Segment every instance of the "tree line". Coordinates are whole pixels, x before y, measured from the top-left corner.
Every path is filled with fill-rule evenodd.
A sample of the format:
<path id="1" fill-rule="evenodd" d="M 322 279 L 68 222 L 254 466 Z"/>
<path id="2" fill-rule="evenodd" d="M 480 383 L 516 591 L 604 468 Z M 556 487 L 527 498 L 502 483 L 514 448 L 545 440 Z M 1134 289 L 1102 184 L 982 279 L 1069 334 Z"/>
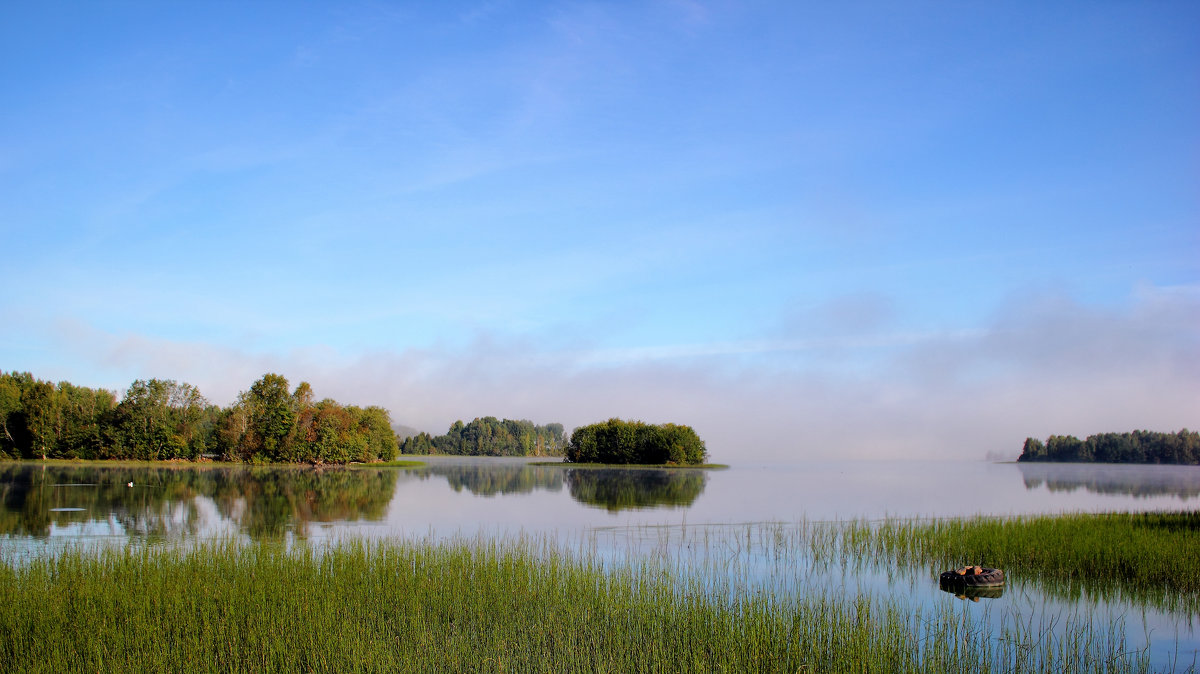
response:
<path id="1" fill-rule="evenodd" d="M 424 432 L 406 438 L 400 445 L 400 453 L 405 454 L 443 454 L 485 456 L 562 456 L 565 444 L 563 424 L 557 423 L 536 426 L 532 421 L 503 419 L 487 416 L 464 424 L 461 420 L 455 421 L 445 435 L 433 436 Z"/>
<path id="2" fill-rule="evenodd" d="M 1125 433 L 1106 433 L 1089 436 L 1084 441 L 1072 436 L 1051 435 L 1045 442 L 1035 438 L 1026 438 L 1019 462 L 1085 462 L 1163 464 L 1200 464 L 1200 432 L 1190 432 L 1186 428 L 1174 433 L 1168 433 L 1139 430 Z"/>
<path id="3" fill-rule="evenodd" d="M 119 401 L 113 391 L 38 380 L 29 373 L 0 373 L 0 458 L 69 459 L 195 460 L 205 456 L 243 462 L 341 463 L 392 460 L 399 445 L 387 410 L 376 406 L 362 408 L 326 399 L 315 401 L 310 384 L 302 382 L 290 391 L 287 379 L 279 374 L 266 374 L 225 409 L 209 403 L 195 386 L 170 380 L 151 379 L 134 381 Z"/>
<path id="4" fill-rule="evenodd" d="M 607 421 L 580 427 L 574 430 L 566 449 L 566 461 L 578 463 L 644 464 L 667 464 L 688 465 L 703 464 L 707 458 L 707 451 L 704 443 L 690 426 L 669 423 L 658 425 L 653 425 L 638 421 L 627 421 L 614 418 Z"/>

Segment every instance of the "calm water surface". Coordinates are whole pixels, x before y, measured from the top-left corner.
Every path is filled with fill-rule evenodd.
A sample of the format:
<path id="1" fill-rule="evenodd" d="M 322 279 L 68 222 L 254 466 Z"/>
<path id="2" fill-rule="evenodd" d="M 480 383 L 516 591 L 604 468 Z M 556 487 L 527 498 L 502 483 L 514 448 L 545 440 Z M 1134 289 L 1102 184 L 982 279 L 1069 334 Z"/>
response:
<path id="1" fill-rule="evenodd" d="M 589 469 L 531 465 L 526 459 L 429 457 L 421 468 L 373 468 L 48 466 L 20 463 L 0 464 L 0 551 L 8 560 L 53 553 L 66 545 L 183 542 L 230 536 L 247 539 L 326 540 L 348 536 L 430 538 L 484 535 L 548 535 L 588 544 L 595 553 L 610 557 L 715 555 L 712 545 L 736 546 L 742 564 L 762 564 L 761 574 L 775 583 L 898 596 L 925 603 L 955 602 L 986 626 L 1014 620 L 1048 625 L 1083 614 L 1103 623 L 1121 619 L 1132 647 L 1148 648 L 1157 667 L 1191 664 L 1200 650 L 1200 630 L 1196 617 L 1110 599 L 1058 595 L 1011 576 L 1002 596 L 966 601 L 940 591 L 931 574 L 870 566 L 829 571 L 781 569 L 779 553 L 765 550 L 789 524 L 868 518 L 1194 509 L 1200 497 L 1200 467 L 983 463 L 979 462 L 825 462 L 737 465 L 724 470 Z"/>

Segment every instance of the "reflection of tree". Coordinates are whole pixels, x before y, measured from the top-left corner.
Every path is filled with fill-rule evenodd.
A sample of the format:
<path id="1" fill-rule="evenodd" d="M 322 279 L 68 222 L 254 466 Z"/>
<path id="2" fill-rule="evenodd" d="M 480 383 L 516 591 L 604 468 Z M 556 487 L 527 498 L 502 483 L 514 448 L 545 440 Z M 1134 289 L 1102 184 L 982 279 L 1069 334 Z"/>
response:
<path id="1" fill-rule="evenodd" d="M 391 469 L 341 468 L 315 469 L 258 467 L 246 469 L 225 487 L 217 491 L 214 497 L 221 515 L 238 522 L 240 528 L 253 537 L 280 536 L 291 528 L 299 535 L 305 535 L 308 522 L 325 522 L 382 519 L 395 489 L 397 471 Z"/>
<path id="2" fill-rule="evenodd" d="M 303 537 L 310 521 L 381 520 L 394 492 L 397 472 L 389 469 L 354 468 L 313 469 L 269 467 L 215 467 L 39 466 L 24 464 L 0 465 L 0 534 L 46 537 L 53 525 L 117 523 L 128 534 L 192 537 L 205 525 L 200 506 L 201 499 L 211 499 L 219 516 L 254 538 L 278 536 L 290 530 Z"/>
<path id="3" fill-rule="evenodd" d="M 1026 489 L 1033 490 L 1045 486 L 1050 492 L 1070 492 L 1081 488 L 1089 492 L 1101 494 L 1118 494 L 1144 498 L 1160 496 L 1175 496 L 1185 500 L 1200 495 L 1200 470 L 1189 467 L 1170 466 L 1021 463 L 1017 465 L 1021 472 Z"/>
<path id="4" fill-rule="evenodd" d="M 707 476 L 703 470 L 671 469 L 586 469 L 567 469 L 567 481 L 571 497 L 582 503 L 604 508 L 614 512 L 625 509 L 638 509 L 662 506 L 690 506 L 705 488 Z"/>
<path id="5" fill-rule="evenodd" d="M 456 492 L 465 488 L 471 493 L 478 496 L 493 496 L 498 494 L 521 493 L 530 493 L 537 489 L 560 491 L 563 485 L 563 472 L 561 468 L 545 466 L 519 465 L 514 466 L 490 465 L 434 465 L 429 467 L 429 473 L 447 478 L 450 485 Z"/>
<path id="6" fill-rule="evenodd" d="M 0 467 L 0 491 L 4 509 L 0 516 L 0 533 L 46 537 L 54 526 L 61 527 L 80 523 L 117 524 L 130 533 L 161 535 L 176 533 L 194 533 L 197 518 L 194 500 L 195 490 L 194 480 L 167 479 L 174 471 L 120 467 L 109 469 L 87 466 L 41 466 L 15 464 Z M 133 490 L 125 485 L 132 481 L 139 487 Z M 157 485 L 154 490 L 145 485 Z"/>

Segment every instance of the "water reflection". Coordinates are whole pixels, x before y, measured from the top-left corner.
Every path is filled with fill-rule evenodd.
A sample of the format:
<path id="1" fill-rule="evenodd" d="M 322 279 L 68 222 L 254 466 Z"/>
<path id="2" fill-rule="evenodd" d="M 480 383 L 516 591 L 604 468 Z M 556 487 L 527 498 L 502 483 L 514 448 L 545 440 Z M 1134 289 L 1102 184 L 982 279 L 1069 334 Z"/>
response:
<path id="1" fill-rule="evenodd" d="M 1141 498 L 1172 496 L 1184 501 L 1200 495 L 1200 467 L 1194 466 L 1046 463 L 1018 463 L 1026 490 L 1036 490 L 1044 486 L 1051 492 L 1072 492 L 1079 489 L 1098 494 L 1131 496 Z"/>
<path id="2" fill-rule="evenodd" d="M 1005 585 L 982 587 L 971 587 L 942 583 L 940 584 L 940 589 L 945 592 L 953 595 L 959 599 L 977 602 L 982 598 L 991 599 L 1003 597 Z"/>
<path id="3" fill-rule="evenodd" d="M 475 464 L 430 464 L 422 473 L 423 478 L 432 475 L 445 477 L 452 489 L 460 493 L 464 488 L 474 495 L 488 497 L 506 494 L 519 494 L 530 493 L 536 490 L 561 491 L 563 486 L 563 470 L 559 467 L 518 464 Z"/>
<path id="4" fill-rule="evenodd" d="M 194 467 L 46 466 L 10 464 L 0 466 L 0 535 L 46 538 L 56 529 L 101 527 L 118 534 L 185 538 L 200 535 L 224 522 L 232 523 L 238 532 L 257 538 L 279 537 L 288 532 L 304 538 L 311 522 L 382 520 L 394 491 L 398 472 L 392 469 L 347 468 L 317 469 L 266 467 Z"/>
<path id="5" fill-rule="evenodd" d="M 581 503 L 615 512 L 627 509 L 642 509 L 663 506 L 674 507 L 691 505 L 705 488 L 707 476 L 704 470 L 674 469 L 613 469 L 578 468 L 565 470 L 570 496 Z"/>

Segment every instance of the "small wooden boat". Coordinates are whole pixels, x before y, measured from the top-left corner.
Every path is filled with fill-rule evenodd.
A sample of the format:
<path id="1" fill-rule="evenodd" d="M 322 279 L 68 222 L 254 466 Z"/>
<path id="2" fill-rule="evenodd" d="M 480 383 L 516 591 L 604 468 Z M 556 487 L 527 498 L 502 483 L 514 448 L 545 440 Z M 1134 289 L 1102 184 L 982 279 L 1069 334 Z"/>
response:
<path id="1" fill-rule="evenodd" d="M 987 587 L 1003 585 L 1005 581 L 1004 573 L 1000 569 L 971 566 L 948 571 L 941 574 L 940 583 L 942 587 Z"/>

